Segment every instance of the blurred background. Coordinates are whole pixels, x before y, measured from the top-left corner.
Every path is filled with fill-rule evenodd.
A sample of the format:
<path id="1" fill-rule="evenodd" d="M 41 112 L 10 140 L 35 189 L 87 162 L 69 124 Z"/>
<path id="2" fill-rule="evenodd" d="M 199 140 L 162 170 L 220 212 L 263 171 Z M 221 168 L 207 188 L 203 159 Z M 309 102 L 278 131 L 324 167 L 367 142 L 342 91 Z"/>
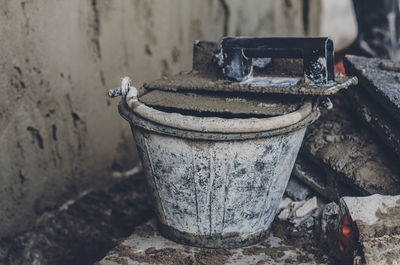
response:
<path id="1" fill-rule="evenodd" d="M 111 101 L 106 95 L 107 90 L 119 86 L 121 76 L 128 75 L 133 78 L 133 84 L 139 88 L 143 82 L 191 69 L 192 59 L 192 45 L 194 40 L 219 41 L 224 35 L 239 36 L 328 36 L 332 38 L 338 51 L 350 46 L 357 37 L 357 27 L 352 0 L 249 0 L 128 0 L 124 1 L 98 0 L 70 0 L 14 1 L 0 0 L 0 193 L 0 238 L 8 237 L 27 230 L 34 224 L 37 218 L 87 191 L 106 187 L 116 181 L 112 176 L 132 168 L 137 164 L 138 159 L 128 123 L 119 116 L 117 109 L 118 100 Z"/>

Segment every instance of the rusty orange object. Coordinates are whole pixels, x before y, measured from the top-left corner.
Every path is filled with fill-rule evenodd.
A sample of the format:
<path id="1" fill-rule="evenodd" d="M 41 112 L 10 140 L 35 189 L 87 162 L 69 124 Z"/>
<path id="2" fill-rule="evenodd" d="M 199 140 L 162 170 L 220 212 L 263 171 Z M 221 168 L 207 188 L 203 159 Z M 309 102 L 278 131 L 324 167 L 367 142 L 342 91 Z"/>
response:
<path id="1" fill-rule="evenodd" d="M 354 250 L 355 244 L 355 243 L 358 239 L 358 231 L 355 225 L 348 215 L 344 213 L 342 221 L 342 227 L 340 231 L 339 238 L 339 249 L 341 254 L 341 258 L 342 264 L 352 264 L 352 251 Z"/>
<path id="2" fill-rule="evenodd" d="M 348 235 L 351 233 L 351 229 L 349 225 L 344 225 L 342 229 L 342 234 L 347 236 Z"/>

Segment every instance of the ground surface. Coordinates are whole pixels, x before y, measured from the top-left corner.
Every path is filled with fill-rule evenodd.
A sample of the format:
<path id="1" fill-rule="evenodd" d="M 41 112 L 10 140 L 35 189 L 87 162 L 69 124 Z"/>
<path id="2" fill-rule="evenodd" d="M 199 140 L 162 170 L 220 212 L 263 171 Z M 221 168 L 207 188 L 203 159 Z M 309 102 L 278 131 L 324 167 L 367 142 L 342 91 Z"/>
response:
<path id="1" fill-rule="evenodd" d="M 33 229 L 16 237 L 0 240 L 0 265 L 11 265 L 29 264 L 42 265 L 52 264 L 63 265 L 71 264 L 78 265 L 89 265 L 98 261 L 100 265 L 117 264 L 248 264 L 329 264 L 326 244 L 320 244 L 320 225 L 315 225 L 313 230 L 308 232 L 293 232 L 289 223 L 285 221 L 275 220 L 271 228 L 274 232 L 263 242 L 257 245 L 235 250 L 231 249 L 208 249 L 192 248 L 177 244 L 162 237 L 155 231 L 152 222 L 145 223 L 153 217 L 149 200 L 145 195 L 143 176 L 137 175 L 134 177 L 124 179 L 108 189 L 103 191 L 95 191 L 85 194 L 75 201 L 71 201 L 65 204 L 60 208 L 42 216 Z"/>
<path id="2" fill-rule="evenodd" d="M 35 226 L 31 231 L 0 241 L 0 264 L 15 265 L 29 264 L 42 265 L 52 264 L 63 265 L 71 264 L 78 265 L 85 265 L 92 264 L 103 257 L 107 251 L 114 247 L 119 239 L 128 236 L 133 230 L 135 226 L 143 223 L 153 216 L 145 191 L 142 176 L 137 176 L 133 178 L 125 179 L 106 190 L 90 192 L 77 200 L 65 204 L 59 209 L 42 216 Z"/>
<path id="3" fill-rule="evenodd" d="M 136 227 L 133 234 L 124 240 L 96 265 L 159 264 L 242 264 L 329 264 L 329 260 L 323 247 L 319 246 L 315 231 L 305 232 L 290 232 L 288 224 L 276 218 L 271 229 L 271 233 L 266 240 L 256 245 L 248 247 L 235 249 L 212 249 L 198 248 L 181 245 L 162 237 L 157 231 L 155 227 L 155 219 L 141 226 Z"/>

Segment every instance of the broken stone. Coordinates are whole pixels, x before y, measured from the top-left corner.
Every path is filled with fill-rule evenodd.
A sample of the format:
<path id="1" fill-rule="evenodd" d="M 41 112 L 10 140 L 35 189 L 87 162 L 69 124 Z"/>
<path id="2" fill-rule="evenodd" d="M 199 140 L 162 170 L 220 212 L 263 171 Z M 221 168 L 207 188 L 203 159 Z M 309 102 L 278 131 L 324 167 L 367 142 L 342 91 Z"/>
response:
<path id="1" fill-rule="evenodd" d="M 370 58 L 354 56 L 346 56 L 344 60 L 344 64 L 346 68 L 346 73 L 356 75 L 359 80 L 359 84 L 363 87 L 365 92 L 369 94 L 373 98 L 375 102 L 388 111 L 388 114 L 392 116 L 396 120 L 400 121 L 400 89 L 398 81 L 396 79 L 397 74 L 398 76 L 399 69 L 393 68 L 391 69 L 379 67 L 382 63 L 391 64 L 395 63 L 387 60 L 383 60 L 376 58 Z"/>
<path id="2" fill-rule="evenodd" d="M 305 185 L 297 180 L 296 178 L 292 177 L 291 177 L 288 183 L 285 193 L 288 196 L 292 199 L 296 201 L 302 201 L 308 198 L 311 194 L 311 190 Z"/>
<path id="3" fill-rule="evenodd" d="M 291 224 L 292 224 L 294 229 L 292 230 L 297 231 L 301 230 L 300 229 L 301 224 L 305 222 L 309 217 L 310 219 L 310 216 L 296 217 L 292 214 L 289 219 L 288 219 Z"/>
<path id="4" fill-rule="evenodd" d="M 314 197 L 308 200 L 298 201 L 292 201 L 290 204 L 286 197 L 281 203 L 283 210 L 279 213 L 277 217 L 280 220 L 287 221 L 291 226 L 289 229 L 296 232 L 303 231 L 309 231 L 313 229 L 317 219 L 318 221 L 322 212 L 318 201 L 316 197 Z M 283 208 L 284 205 L 287 208 Z"/>
<path id="5" fill-rule="evenodd" d="M 336 229 L 338 224 L 339 204 L 338 206 L 335 202 L 331 202 L 331 203 L 326 204 L 324 208 L 323 209 L 321 219 L 321 230 L 322 240 L 325 241 L 329 238 L 329 236 L 332 232 L 336 233 Z"/>
<path id="6" fill-rule="evenodd" d="M 317 197 L 314 196 L 314 197 L 306 201 L 303 201 L 301 205 L 296 208 L 293 208 L 292 212 L 289 216 L 289 222 L 294 225 L 294 231 L 308 231 L 312 230 L 316 221 L 314 220 L 319 219 L 321 212 L 319 208 Z"/>
<path id="7" fill-rule="evenodd" d="M 341 217 L 339 227 L 343 234 L 347 233 L 344 229 L 345 216 L 347 215 L 351 222 L 352 226 L 356 231 L 357 236 L 351 238 L 357 241 L 350 245 L 355 246 L 357 242 L 361 248 L 353 250 L 358 252 L 359 259 L 366 263 L 363 264 L 400 264 L 400 195 L 396 196 L 386 196 L 375 194 L 375 195 L 364 197 L 343 197 L 340 201 L 340 213 Z"/>
<path id="8" fill-rule="evenodd" d="M 292 201 L 290 199 L 283 202 L 281 200 L 281 205 L 287 205 L 286 208 L 283 209 L 278 216 L 279 219 L 282 220 L 288 220 L 290 216 L 293 219 L 295 211 L 296 210 L 302 206 L 306 201 Z M 290 201 L 289 200 L 291 201 L 288 205 L 287 203 Z"/>
<path id="9" fill-rule="evenodd" d="M 338 252 L 339 247 L 338 242 L 338 231 L 337 233 L 338 228 L 339 210 L 339 205 L 334 202 L 326 204 L 322 211 L 321 220 L 321 230 L 320 239 L 321 243 L 328 245 L 329 249 L 329 255 L 333 257 L 337 257 L 339 253 Z"/>
<path id="10" fill-rule="evenodd" d="M 293 201 L 288 197 L 286 197 L 284 196 L 281 201 L 279 206 L 278 210 L 280 210 L 288 208 Z"/>
<path id="11" fill-rule="evenodd" d="M 303 205 L 298 208 L 295 212 L 296 217 L 303 217 L 307 215 L 311 215 L 312 212 L 318 208 L 318 205 L 317 198 L 315 195 L 314 197 L 305 202 Z"/>
<path id="12" fill-rule="evenodd" d="M 292 208 L 288 207 L 284 209 L 279 213 L 278 217 L 280 220 L 284 220 L 284 221 L 288 219 L 291 213 L 291 209 Z"/>
<path id="13" fill-rule="evenodd" d="M 291 212 L 291 205 L 293 201 L 288 197 L 286 197 L 285 194 L 281 201 L 278 209 L 278 213 L 280 210 L 280 212 L 278 215 L 278 219 L 283 220 L 287 220 Z"/>
<path id="14" fill-rule="evenodd" d="M 341 139 L 340 136 L 329 135 L 328 134 L 325 138 L 326 141 L 330 143 L 340 142 Z"/>
<path id="15" fill-rule="evenodd" d="M 307 201 L 305 200 L 301 201 L 294 201 L 291 203 L 291 207 L 294 212 L 303 205 L 305 205 L 303 204 Z"/>
<path id="16" fill-rule="evenodd" d="M 373 237 L 378 237 L 390 234 L 396 234 L 400 235 L 400 195 L 396 196 L 387 196 L 376 194 L 375 195 L 364 197 L 343 197 L 340 201 L 340 206 L 343 211 L 347 213 L 351 219 L 357 226 L 359 233 L 359 237 L 361 241 L 367 240 Z"/>
<path id="17" fill-rule="evenodd" d="M 305 169 L 316 169 L 323 174 L 312 174 L 313 178 L 309 178 L 310 187 L 314 189 L 325 197 L 337 200 L 339 196 L 347 195 L 356 196 L 368 195 L 377 193 L 381 194 L 390 195 L 400 194 L 400 165 L 397 161 L 397 157 L 393 155 L 392 151 L 380 143 L 372 133 L 355 123 L 351 113 L 352 112 L 344 103 L 346 98 L 343 94 L 331 98 L 335 107 L 329 111 L 321 110 L 321 117 L 313 124 L 308 127 L 301 151 L 301 157 L 306 158 L 310 166 Z M 308 174 L 302 174 L 308 170 L 303 170 L 302 165 L 298 166 L 296 165 L 293 172 L 296 177 L 303 175 L 306 180 Z M 336 137 L 334 143 L 326 142 L 326 137 L 330 135 Z M 316 177 L 319 181 L 314 181 Z"/>
<path id="18" fill-rule="evenodd" d="M 349 89 L 349 94 L 352 98 L 353 106 L 361 121 L 365 124 L 373 131 L 400 157 L 400 88 L 398 78 L 399 75 L 398 70 L 388 68 L 387 65 L 395 65 L 394 62 L 372 58 L 350 56 L 345 59 L 346 72 L 353 75 L 357 75 L 360 81 L 357 87 Z M 382 65 L 386 65 L 386 68 L 382 67 Z"/>
<path id="19" fill-rule="evenodd" d="M 308 218 L 300 224 L 297 226 L 299 226 L 299 230 L 302 231 L 309 231 L 313 229 L 315 222 L 315 218 L 311 216 Z"/>
<path id="20" fill-rule="evenodd" d="M 369 127 L 373 131 L 386 143 L 388 147 L 392 149 L 397 155 L 400 159 L 400 128 L 399 123 L 395 122 L 380 108 L 370 98 L 360 91 L 362 89 L 359 87 L 349 90 L 349 95 L 351 95 L 354 100 L 353 102 L 353 106 L 361 121 Z"/>
<path id="21" fill-rule="evenodd" d="M 323 204 L 322 205 L 319 201 L 318 203 L 318 208 L 315 210 L 313 212 L 311 216 L 315 218 L 319 218 L 321 216 L 322 212 L 322 208 L 324 207 Z"/>
<path id="22" fill-rule="evenodd" d="M 328 167 L 322 168 L 313 162 L 302 154 L 299 154 L 293 169 L 292 174 L 294 176 L 313 190 L 317 192 L 320 196 L 330 201 L 339 201 L 339 198 L 343 196 L 360 196 L 365 194 L 358 189 L 354 186 L 346 183 L 342 181 L 344 177 L 340 178 L 332 169 Z"/>

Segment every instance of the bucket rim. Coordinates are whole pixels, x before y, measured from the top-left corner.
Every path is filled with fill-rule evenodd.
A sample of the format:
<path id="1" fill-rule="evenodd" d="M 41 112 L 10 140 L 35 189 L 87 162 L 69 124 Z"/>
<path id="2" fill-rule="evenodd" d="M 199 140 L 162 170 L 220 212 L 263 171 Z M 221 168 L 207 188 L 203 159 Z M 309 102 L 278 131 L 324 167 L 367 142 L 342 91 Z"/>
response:
<path id="1" fill-rule="evenodd" d="M 143 103 L 137 99 L 126 97 L 127 104 L 134 113 L 146 119 L 154 122 L 163 125 L 179 129 L 202 132 L 221 133 L 248 133 L 273 130 L 286 127 L 296 123 L 302 120 L 312 112 L 313 104 L 311 99 L 305 99 L 297 110 L 287 113 L 279 115 L 259 118 L 255 117 L 241 118 L 225 118 L 216 116 L 214 117 L 202 117 L 184 114 L 177 112 L 168 112 L 156 109 Z"/>
<path id="2" fill-rule="evenodd" d="M 220 141 L 239 140 L 245 140 L 257 138 L 265 138 L 290 133 L 301 129 L 308 126 L 318 119 L 320 115 L 320 112 L 318 108 L 312 108 L 311 110 L 304 118 L 297 122 L 284 127 L 267 130 L 252 132 L 237 132 L 233 133 L 225 132 L 211 132 L 197 131 L 173 127 L 158 123 L 143 117 L 134 112 L 125 102 L 123 99 L 119 102 L 118 109 L 120 114 L 124 119 L 130 123 L 132 129 L 137 128 L 153 133 L 171 136 L 180 138 L 204 140 Z"/>

